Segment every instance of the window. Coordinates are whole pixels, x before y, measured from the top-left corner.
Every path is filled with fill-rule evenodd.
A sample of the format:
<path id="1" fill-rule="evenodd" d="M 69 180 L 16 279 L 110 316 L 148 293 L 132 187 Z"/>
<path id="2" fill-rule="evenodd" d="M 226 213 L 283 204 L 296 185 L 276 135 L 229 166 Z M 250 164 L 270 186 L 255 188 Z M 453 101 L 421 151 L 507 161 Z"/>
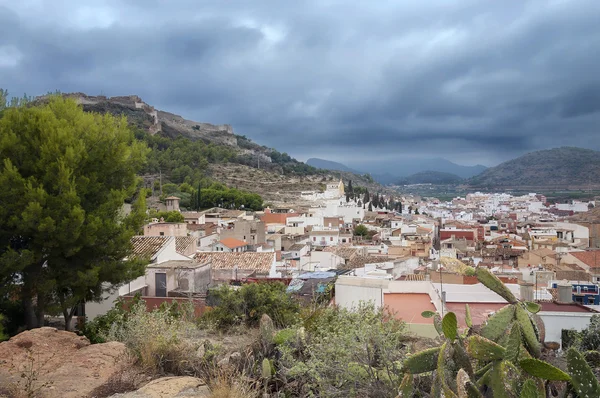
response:
<path id="1" fill-rule="evenodd" d="M 316 241 L 316 237 L 313 237 L 313 241 Z"/>
<path id="2" fill-rule="evenodd" d="M 330 237 L 330 241 L 333 241 L 333 237 Z"/>
<path id="3" fill-rule="evenodd" d="M 161 236 L 164 236 L 164 232 L 159 232 L 160 237 Z"/>

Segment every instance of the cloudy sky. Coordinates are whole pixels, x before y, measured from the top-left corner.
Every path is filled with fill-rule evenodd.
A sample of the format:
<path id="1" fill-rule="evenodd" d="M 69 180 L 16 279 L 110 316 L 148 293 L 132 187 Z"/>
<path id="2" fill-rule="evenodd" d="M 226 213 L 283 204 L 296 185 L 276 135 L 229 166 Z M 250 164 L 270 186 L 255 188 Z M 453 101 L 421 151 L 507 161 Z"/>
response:
<path id="1" fill-rule="evenodd" d="M 0 85 L 13 94 L 37 95 L 56 90 L 107 96 L 137 94 L 149 104 L 196 121 L 232 124 L 236 132 L 299 158 L 321 157 L 364 169 L 403 158 L 446 158 L 464 165 L 491 165 L 532 150 L 568 145 L 600 149 L 600 1 L 509 0 L 349 1 L 126 0 L 84 1 L 0 0 Z"/>

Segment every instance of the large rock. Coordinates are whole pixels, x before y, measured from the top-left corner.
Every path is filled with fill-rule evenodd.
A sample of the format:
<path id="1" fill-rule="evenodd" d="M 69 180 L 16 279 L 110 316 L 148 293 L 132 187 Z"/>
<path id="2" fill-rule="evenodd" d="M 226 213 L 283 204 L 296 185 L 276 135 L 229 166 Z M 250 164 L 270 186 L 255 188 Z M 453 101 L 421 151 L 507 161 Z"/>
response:
<path id="1" fill-rule="evenodd" d="M 126 359 L 125 353 L 127 348 L 121 343 L 114 342 L 91 345 L 87 338 L 79 336 L 72 332 L 60 331 L 54 328 L 45 327 L 24 332 L 0 344 L 0 380 L 3 384 L 10 383 L 21 391 L 27 377 L 37 376 L 36 386 L 41 386 L 40 395 L 51 398 L 56 397 L 83 397 L 89 395 L 95 388 L 106 383 L 108 379 L 116 373 L 122 370 L 122 366 Z M 27 375 L 24 379 L 21 374 Z"/>
<path id="2" fill-rule="evenodd" d="M 201 398 L 210 396 L 210 390 L 202 380 L 194 377 L 185 376 L 181 377 L 165 377 L 154 380 L 147 384 L 143 387 L 136 391 L 127 393 L 113 395 L 111 398 L 175 398 L 192 397 Z"/>

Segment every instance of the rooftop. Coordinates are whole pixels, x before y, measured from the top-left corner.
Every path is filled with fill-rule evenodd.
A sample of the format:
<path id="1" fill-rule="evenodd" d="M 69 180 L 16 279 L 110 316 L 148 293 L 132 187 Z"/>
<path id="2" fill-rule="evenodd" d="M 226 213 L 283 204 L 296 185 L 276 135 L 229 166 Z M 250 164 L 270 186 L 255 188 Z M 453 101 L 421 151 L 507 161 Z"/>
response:
<path id="1" fill-rule="evenodd" d="M 183 254 L 189 247 L 191 245 L 193 245 L 196 239 L 194 237 L 190 236 L 177 236 L 176 238 L 175 236 L 176 247 L 176 251 Z"/>
<path id="2" fill-rule="evenodd" d="M 568 253 L 577 258 L 580 261 L 587 265 L 591 268 L 595 268 L 600 267 L 600 250 L 591 250 L 587 251 L 571 252 Z"/>
<path id="3" fill-rule="evenodd" d="M 219 242 L 230 249 L 234 249 L 239 247 L 243 247 L 248 245 L 248 243 L 244 241 L 233 238 L 226 238 L 219 241 Z"/>
<path id="4" fill-rule="evenodd" d="M 167 268 L 172 269 L 192 269 L 207 265 L 205 264 L 200 264 L 191 260 L 172 260 L 163 262 L 159 264 L 151 264 L 146 267 L 149 268 L 158 268 L 163 269 Z"/>
<path id="5" fill-rule="evenodd" d="M 132 248 L 132 255 L 135 257 L 143 257 L 152 258 L 157 255 L 162 248 L 169 240 L 174 238 L 169 236 L 135 236 L 131 238 Z"/>
<path id="6" fill-rule="evenodd" d="M 384 303 L 397 319 L 402 319 L 405 323 L 429 324 L 433 324 L 433 318 L 425 318 L 420 315 L 424 311 L 431 311 L 435 312 L 436 310 L 432 303 L 429 295 L 425 293 L 384 293 Z"/>
<path id="7" fill-rule="evenodd" d="M 272 252 L 236 252 L 232 253 L 218 252 L 199 252 L 194 256 L 194 260 L 202 264 L 212 262 L 212 269 L 218 270 L 221 269 L 228 270 L 233 269 L 237 265 L 239 270 L 252 270 L 264 273 L 268 273 L 270 270 L 273 263 L 275 254 Z"/>

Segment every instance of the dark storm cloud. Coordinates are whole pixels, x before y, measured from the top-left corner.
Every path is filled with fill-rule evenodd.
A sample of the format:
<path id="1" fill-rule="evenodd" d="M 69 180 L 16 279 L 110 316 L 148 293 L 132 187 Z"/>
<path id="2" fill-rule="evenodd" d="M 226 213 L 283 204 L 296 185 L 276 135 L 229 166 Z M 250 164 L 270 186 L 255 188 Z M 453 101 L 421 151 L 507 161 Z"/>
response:
<path id="1" fill-rule="evenodd" d="M 577 145 L 600 149 L 600 142 L 595 138 L 600 120 L 600 79 L 597 73 L 600 56 L 600 2 L 589 0 L 574 2 L 552 1 L 503 2 L 472 0 L 425 2 L 403 1 L 353 2 L 326 1 L 286 2 L 272 0 L 261 2 L 133 1 L 59 2 L 25 0 L 15 4 L 0 1 L 0 85 L 15 93 L 40 94 L 55 90 L 111 95 L 137 94 L 154 106 L 199 121 L 232 124 L 237 132 L 301 158 L 319 156 L 349 163 L 373 164 L 400 156 L 429 158 L 444 157 L 466 164 L 492 164 L 527 151 L 561 145 Z"/>

